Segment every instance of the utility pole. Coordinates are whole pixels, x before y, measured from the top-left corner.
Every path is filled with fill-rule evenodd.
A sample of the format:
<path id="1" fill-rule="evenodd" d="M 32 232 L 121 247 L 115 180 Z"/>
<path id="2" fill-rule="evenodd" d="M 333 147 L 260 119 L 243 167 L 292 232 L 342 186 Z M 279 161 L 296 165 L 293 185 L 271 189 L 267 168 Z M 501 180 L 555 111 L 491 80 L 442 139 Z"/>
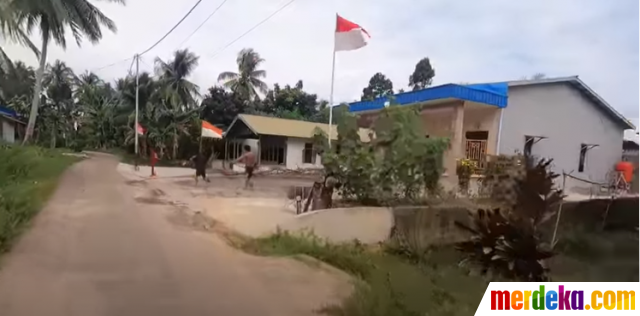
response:
<path id="1" fill-rule="evenodd" d="M 139 56 L 137 53 L 134 57 L 135 67 L 136 68 L 135 73 L 136 88 L 135 91 L 135 124 L 134 128 L 135 138 L 135 154 L 138 155 L 139 153 L 139 131 L 138 133 L 139 125 Z"/>

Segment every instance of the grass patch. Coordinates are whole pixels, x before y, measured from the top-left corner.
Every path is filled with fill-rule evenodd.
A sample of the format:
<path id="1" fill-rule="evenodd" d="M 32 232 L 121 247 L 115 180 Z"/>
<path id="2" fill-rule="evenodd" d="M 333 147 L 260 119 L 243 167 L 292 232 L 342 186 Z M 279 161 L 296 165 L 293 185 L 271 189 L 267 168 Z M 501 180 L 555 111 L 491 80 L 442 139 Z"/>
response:
<path id="1" fill-rule="evenodd" d="M 285 232 L 279 232 L 270 236 L 247 241 L 242 247 L 246 251 L 263 255 L 285 256 L 301 254 L 310 256 L 350 273 L 363 282 L 356 282 L 355 292 L 340 305 L 324 307 L 319 311 L 327 315 L 344 316 L 362 316 L 473 315 L 489 282 L 479 277 L 471 276 L 456 265 L 458 257 L 452 250 L 440 249 L 433 249 L 422 263 L 413 263 L 388 253 L 382 249 L 370 249 L 357 242 L 338 244 L 328 243 L 310 233 L 296 235 Z"/>
<path id="2" fill-rule="evenodd" d="M 56 187 L 58 178 L 66 168 L 79 159 L 77 157 L 61 155 L 64 151 L 30 146 L 25 147 L 0 144 L 0 253 L 7 251 L 15 239 L 24 229 L 33 217 L 37 213 Z"/>

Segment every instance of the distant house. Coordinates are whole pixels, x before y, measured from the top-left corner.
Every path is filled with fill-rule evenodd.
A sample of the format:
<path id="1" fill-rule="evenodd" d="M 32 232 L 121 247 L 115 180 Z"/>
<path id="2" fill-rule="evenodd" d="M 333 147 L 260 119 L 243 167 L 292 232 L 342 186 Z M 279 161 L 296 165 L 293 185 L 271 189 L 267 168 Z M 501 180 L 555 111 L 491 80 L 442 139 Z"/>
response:
<path id="1" fill-rule="evenodd" d="M 327 124 L 244 114 L 239 114 L 225 131 L 224 137 L 227 141 L 224 160 L 227 161 L 235 159 L 241 155 L 243 145 L 249 145 L 253 151 L 259 153 L 258 157 L 261 167 L 296 169 L 318 168 L 322 166 L 320 156 L 316 155 L 313 146 L 312 138 L 317 127 L 328 135 L 330 130 Z M 360 129 L 361 139 L 368 139 L 368 133 L 366 129 Z M 332 139 L 337 140 L 337 130 L 335 124 L 332 128 Z"/>
<path id="2" fill-rule="evenodd" d="M 16 112 L 8 108 L 0 106 L 0 140 L 9 143 L 13 143 L 19 138 L 18 131 L 22 130 L 26 124 L 21 120 L 17 116 Z"/>
<path id="3" fill-rule="evenodd" d="M 445 182 L 455 186 L 455 177 L 452 173 L 459 158 L 467 158 L 475 161 L 482 167 L 488 155 L 522 153 L 535 156 L 554 159 L 553 165 L 556 172 L 572 172 L 574 177 L 597 182 L 607 181 L 607 175 L 619 160 L 624 131 L 636 127 L 576 76 L 571 77 L 503 82 L 499 83 L 463 85 L 450 84 L 394 95 L 395 102 L 402 106 L 422 106 L 421 112 L 425 126 L 425 138 L 431 135 L 451 138 L 451 147 L 445 154 Z M 350 111 L 360 115 L 360 126 L 369 128 L 377 116 L 377 112 L 389 104 L 387 97 L 375 100 L 350 103 Z M 567 179 L 567 192 L 590 189 L 591 185 L 581 181 Z"/>

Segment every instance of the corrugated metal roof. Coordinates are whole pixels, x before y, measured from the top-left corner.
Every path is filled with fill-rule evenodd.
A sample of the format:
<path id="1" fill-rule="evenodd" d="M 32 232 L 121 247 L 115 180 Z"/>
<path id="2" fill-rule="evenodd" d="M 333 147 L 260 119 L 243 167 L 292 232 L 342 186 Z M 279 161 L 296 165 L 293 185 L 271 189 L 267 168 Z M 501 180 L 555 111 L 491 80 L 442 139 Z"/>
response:
<path id="1" fill-rule="evenodd" d="M 571 85 L 582 93 L 618 123 L 625 127 L 627 129 L 635 129 L 634 124 L 627 119 L 620 113 L 617 111 L 593 90 L 589 87 L 577 76 L 571 76 L 569 77 L 547 78 L 541 79 L 512 81 L 508 82 L 509 87 L 557 83 L 567 83 Z"/>
<path id="2" fill-rule="evenodd" d="M 402 105 L 406 105 L 442 99 L 455 99 L 476 102 L 496 106 L 500 108 L 506 107 L 508 99 L 507 93 L 508 87 L 506 83 L 495 83 L 491 84 L 462 85 L 452 84 L 447 84 L 420 90 L 401 93 L 393 95 L 397 104 Z M 349 112 L 355 112 L 382 109 L 388 101 L 388 97 L 384 97 L 371 101 L 362 101 L 349 104 Z"/>
<path id="3" fill-rule="evenodd" d="M 311 138 L 315 133 L 315 129 L 320 128 L 324 133 L 329 134 L 329 129 L 328 124 L 322 123 L 317 123 L 298 120 L 286 119 L 272 117 L 244 114 L 239 114 L 236 120 L 241 119 L 256 135 L 266 135 L 301 138 Z M 363 141 L 369 141 L 369 129 L 361 128 L 359 132 L 360 136 Z M 337 140 L 337 129 L 336 125 L 332 125 L 332 139 Z M 235 123 L 235 120 L 228 129 L 229 131 Z"/>
<path id="4" fill-rule="evenodd" d="M 0 107 L 0 116 L 1 116 L 8 120 L 21 124 L 27 124 L 25 123 L 19 119 L 15 111 L 9 108 L 8 108 L 1 106 Z"/>

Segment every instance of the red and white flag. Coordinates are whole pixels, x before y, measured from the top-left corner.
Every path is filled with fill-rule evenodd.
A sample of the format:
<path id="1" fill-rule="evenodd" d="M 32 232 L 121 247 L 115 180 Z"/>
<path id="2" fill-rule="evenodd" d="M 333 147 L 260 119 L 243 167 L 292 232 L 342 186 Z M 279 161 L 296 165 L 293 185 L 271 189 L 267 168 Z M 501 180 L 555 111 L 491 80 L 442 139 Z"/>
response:
<path id="1" fill-rule="evenodd" d="M 142 135 L 144 135 L 146 130 L 138 123 L 136 123 L 136 130 L 137 134 Z"/>
<path id="2" fill-rule="evenodd" d="M 371 37 L 366 30 L 357 24 L 347 20 L 338 15 L 337 16 L 336 30 L 335 37 L 335 51 L 346 51 L 355 50 L 366 46 Z"/>
<path id="3" fill-rule="evenodd" d="M 208 122 L 203 120 L 202 122 L 201 137 L 210 138 L 218 138 L 218 139 L 222 138 L 223 132 L 221 129 L 215 126 Z"/>

